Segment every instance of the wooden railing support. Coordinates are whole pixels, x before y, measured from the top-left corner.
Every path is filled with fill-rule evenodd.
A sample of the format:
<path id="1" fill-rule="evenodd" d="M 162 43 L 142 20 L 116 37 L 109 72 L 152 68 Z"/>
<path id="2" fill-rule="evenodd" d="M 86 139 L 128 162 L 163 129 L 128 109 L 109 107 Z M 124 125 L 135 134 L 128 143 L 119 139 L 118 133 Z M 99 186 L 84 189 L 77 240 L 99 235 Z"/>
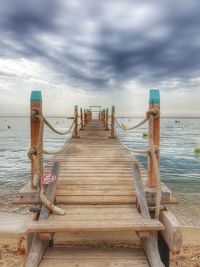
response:
<path id="1" fill-rule="evenodd" d="M 30 127 L 31 143 L 31 147 L 33 147 L 37 145 L 38 135 L 39 135 L 40 121 L 36 118 L 34 117 L 33 110 L 36 109 L 40 112 L 42 113 L 42 96 L 41 91 L 33 91 L 31 92 L 30 103 Z M 31 177 L 32 187 L 35 187 L 33 183 L 34 179 L 34 164 L 32 159 L 31 161 Z M 41 155 L 41 163 L 43 166 L 43 155 Z M 40 169 L 43 171 L 43 168 Z M 43 139 L 42 142 L 43 144 Z"/>
<path id="2" fill-rule="evenodd" d="M 73 138 L 79 138 L 80 136 L 78 134 L 78 107 L 79 106 L 75 105 L 74 110 L 74 127 L 73 134 Z"/>
<path id="3" fill-rule="evenodd" d="M 154 144 L 155 146 L 159 147 L 160 145 L 160 116 L 157 116 L 154 120 L 154 127 L 153 136 L 150 136 L 150 130 L 148 135 L 149 143 L 149 149 L 150 147 L 150 139 L 153 138 Z M 159 90 L 153 89 L 151 91 L 150 89 L 149 104 L 149 110 L 153 109 L 157 109 L 160 110 L 160 95 Z M 153 164 L 151 155 L 149 155 L 148 158 L 148 176 L 147 185 L 150 187 L 155 187 L 155 181 L 154 177 Z M 156 153 L 156 156 L 159 163 L 160 156 L 159 150 L 159 148 Z M 149 124 L 149 130 L 150 128 L 150 122 Z"/>
<path id="4" fill-rule="evenodd" d="M 86 126 L 87 122 L 87 118 L 86 111 L 84 108 L 84 126 Z"/>
<path id="5" fill-rule="evenodd" d="M 82 108 L 80 108 L 80 116 L 81 122 L 81 126 L 79 130 L 82 131 L 84 130 L 84 117 Z"/>
<path id="6" fill-rule="evenodd" d="M 108 108 L 106 108 L 105 119 L 105 130 L 108 131 L 109 130 L 108 123 L 109 117 L 109 113 Z"/>
<path id="7" fill-rule="evenodd" d="M 105 125 L 105 109 L 103 109 L 102 112 L 102 121 L 104 127 Z"/>
<path id="8" fill-rule="evenodd" d="M 111 132 L 109 138 L 115 138 L 115 131 L 114 127 L 115 119 L 115 106 L 112 106 L 112 107 L 111 111 L 112 109 L 111 114 Z"/>

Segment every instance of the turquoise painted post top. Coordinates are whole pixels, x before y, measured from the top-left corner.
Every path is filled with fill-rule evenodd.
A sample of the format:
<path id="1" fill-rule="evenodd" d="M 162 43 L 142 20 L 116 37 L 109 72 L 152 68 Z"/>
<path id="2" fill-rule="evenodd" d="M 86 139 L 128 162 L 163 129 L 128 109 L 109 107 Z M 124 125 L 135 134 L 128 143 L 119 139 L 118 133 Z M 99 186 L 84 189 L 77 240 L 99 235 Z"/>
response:
<path id="1" fill-rule="evenodd" d="M 40 101 L 41 103 L 42 99 L 42 96 L 41 91 L 32 91 L 31 94 L 30 101 Z"/>
<path id="2" fill-rule="evenodd" d="M 115 106 L 112 106 L 112 110 L 115 110 Z"/>
<path id="3" fill-rule="evenodd" d="M 149 100 L 149 104 L 160 104 L 160 94 L 159 90 L 155 89 L 151 89 L 150 91 Z"/>
<path id="4" fill-rule="evenodd" d="M 74 107 L 76 111 L 78 109 L 78 105 L 76 105 Z"/>

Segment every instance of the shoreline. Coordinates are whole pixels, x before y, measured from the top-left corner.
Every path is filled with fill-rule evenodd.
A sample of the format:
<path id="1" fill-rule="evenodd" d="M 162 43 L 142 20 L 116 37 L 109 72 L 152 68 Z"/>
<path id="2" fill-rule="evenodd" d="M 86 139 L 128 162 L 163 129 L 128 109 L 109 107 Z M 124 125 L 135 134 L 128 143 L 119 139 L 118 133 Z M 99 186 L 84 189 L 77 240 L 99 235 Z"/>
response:
<path id="1" fill-rule="evenodd" d="M 30 213 L 24 214 L 0 212 L 0 218 L 1 216 L 0 225 L 0 266 L 5 267 L 13 267 L 17 266 L 19 267 L 23 267 L 25 262 L 28 250 L 30 246 L 30 241 L 25 232 L 27 227 L 32 220 L 34 220 L 33 214 Z M 182 237 L 183 243 L 181 252 L 177 255 L 170 255 L 170 267 L 200 267 L 200 227 L 196 226 L 182 226 Z"/>

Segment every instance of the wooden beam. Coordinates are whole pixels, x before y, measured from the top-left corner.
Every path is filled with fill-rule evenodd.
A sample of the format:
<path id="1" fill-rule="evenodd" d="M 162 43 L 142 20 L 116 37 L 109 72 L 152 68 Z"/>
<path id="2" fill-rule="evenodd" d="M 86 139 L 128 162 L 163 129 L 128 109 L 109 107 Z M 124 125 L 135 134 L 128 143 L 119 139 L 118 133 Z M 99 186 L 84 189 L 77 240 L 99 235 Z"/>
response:
<path id="1" fill-rule="evenodd" d="M 56 192 L 56 184 L 57 180 L 55 182 L 47 186 L 46 190 L 45 191 L 45 195 L 48 200 L 52 203 L 54 203 L 55 196 Z M 38 221 L 46 221 L 50 214 L 50 210 L 44 205 L 43 204 L 41 210 L 40 215 Z M 51 172 L 56 175 L 57 179 L 58 178 L 59 170 L 60 166 L 59 162 L 55 162 L 53 165 L 52 170 Z M 45 240 L 52 240 L 53 236 L 52 234 L 48 233 L 40 233 L 39 235 L 40 239 Z"/>
<path id="2" fill-rule="evenodd" d="M 28 257 L 26 264 L 26 267 L 38 267 L 39 263 L 40 263 L 45 252 L 50 243 L 49 239 L 51 239 L 51 235 L 50 237 L 48 232 L 48 234 L 45 233 L 44 236 L 46 240 L 41 240 L 41 236 L 42 234 L 41 232 L 40 236 L 36 233 L 35 232 L 32 243 Z M 52 184 L 48 185 L 46 190 L 45 193 L 46 197 L 51 201 L 55 200 L 54 199 L 56 187 L 56 185 Z M 47 219 L 49 216 L 49 210 L 46 206 L 42 205 L 41 211 L 38 219 L 39 221 L 43 221 Z M 55 162 L 52 169 L 52 173 L 55 173 L 53 174 L 58 175 L 59 169 L 59 163 Z"/>
<path id="3" fill-rule="evenodd" d="M 141 241 L 144 250 L 148 260 L 151 267 L 164 267 L 163 262 L 162 264 L 158 248 L 157 236 L 156 232 L 150 232 L 149 237 L 147 238 L 142 238 Z M 137 163 L 133 163 L 133 170 L 135 181 L 136 193 L 138 202 L 140 206 L 141 216 L 142 214 L 143 218 L 149 219 L 151 218 L 150 216 L 148 207 L 144 190 L 140 174 L 139 168 Z"/>
<path id="4" fill-rule="evenodd" d="M 182 245 L 182 237 L 181 226 L 179 222 L 173 214 L 168 210 L 163 210 L 165 211 L 161 211 L 160 216 L 160 221 L 164 224 L 165 228 L 165 230 L 160 232 L 163 238 L 168 246 L 170 250 L 173 254 L 176 254 L 180 252 Z"/>

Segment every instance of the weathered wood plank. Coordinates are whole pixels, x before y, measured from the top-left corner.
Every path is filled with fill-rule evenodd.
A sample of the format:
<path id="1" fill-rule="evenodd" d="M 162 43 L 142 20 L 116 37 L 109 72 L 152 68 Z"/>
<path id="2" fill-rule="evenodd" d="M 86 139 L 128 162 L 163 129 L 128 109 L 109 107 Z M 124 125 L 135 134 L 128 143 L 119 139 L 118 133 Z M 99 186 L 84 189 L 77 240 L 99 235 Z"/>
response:
<path id="1" fill-rule="evenodd" d="M 157 220 L 147 219 L 139 219 L 135 220 L 116 220 L 118 221 L 111 220 L 101 221 L 103 220 L 89 221 L 59 221 L 59 225 L 57 221 L 50 221 L 46 222 L 42 221 L 32 222 L 30 226 L 28 227 L 27 232 L 38 232 L 36 233 L 45 232 L 65 232 L 88 231 L 130 231 L 128 230 L 135 231 L 148 231 L 163 230 L 164 228 L 162 224 Z"/>
<path id="2" fill-rule="evenodd" d="M 149 262 L 151 267 L 164 267 L 163 263 L 161 261 L 158 249 L 157 237 L 155 232 L 151 232 L 148 238 L 145 238 L 141 240 L 144 250 Z M 135 162 L 133 165 L 133 170 L 135 181 L 137 199 L 140 206 L 141 214 L 144 218 L 149 219 L 150 219 L 150 216 L 149 211 L 143 186 L 138 165 Z"/>
<path id="3" fill-rule="evenodd" d="M 41 233 L 39 237 L 39 235 L 35 233 L 33 239 L 29 254 L 27 259 L 26 266 L 27 267 L 37 267 L 41 260 L 46 250 L 49 245 L 49 241 L 51 239 L 49 236 L 49 240 L 45 240 L 41 240 Z M 48 185 L 45 191 L 46 196 L 49 200 L 53 201 L 55 196 L 55 192 L 56 186 L 55 184 L 50 184 L 52 185 Z M 41 210 L 38 220 L 38 221 L 42 221 L 46 220 L 49 216 L 49 211 L 43 204 Z M 55 162 L 53 166 L 52 171 L 55 175 L 58 175 L 59 169 L 59 163 Z M 50 235 L 49 232 L 47 237 Z"/>
<path id="4" fill-rule="evenodd" d="M 162 236 L 169 248 L 172 253 L 176 254 L 180 252 L 182 244 L 182 237 L 181 226 L 179 222 L 176 218 L 170 211 L 167 210 L 161 211 L 160 217 L 160 221 L 164 224 L 165 228 L 165 230 L 160 232 Z"/>

